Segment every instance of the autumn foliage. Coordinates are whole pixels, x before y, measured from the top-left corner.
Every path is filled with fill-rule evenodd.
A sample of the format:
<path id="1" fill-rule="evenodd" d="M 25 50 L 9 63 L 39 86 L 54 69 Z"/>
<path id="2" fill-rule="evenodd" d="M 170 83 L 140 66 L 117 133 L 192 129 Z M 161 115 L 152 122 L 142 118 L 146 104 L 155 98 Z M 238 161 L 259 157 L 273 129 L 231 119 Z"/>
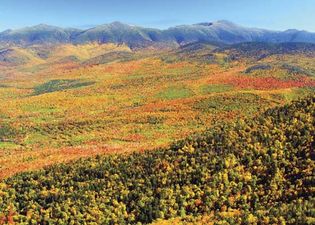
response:
<path id="1" fill-rule="evenodd" d="M 287 105 L 270 109 L 256 118 L 241 119 L 233 123 L 220 123 L 204 133 L 196 135 L 175 143 L 168 148 L 125 155 L 99 156 L 95 158 L 83 159 L 73 163 L 57 165 L 35 172 L 23 173 L 5 180 L 0 185 L 0 212 L 3 224 L 13 220 L 17 223 L 38 224 L 145 224 L 161 219 L 165 220 L 175 218 L 184 222 L 204 221 L 205 223 L 226 224 L 312 224 L 314 220 L 314 192 L 313 188 L 315 120 L 315 95 Z"/>

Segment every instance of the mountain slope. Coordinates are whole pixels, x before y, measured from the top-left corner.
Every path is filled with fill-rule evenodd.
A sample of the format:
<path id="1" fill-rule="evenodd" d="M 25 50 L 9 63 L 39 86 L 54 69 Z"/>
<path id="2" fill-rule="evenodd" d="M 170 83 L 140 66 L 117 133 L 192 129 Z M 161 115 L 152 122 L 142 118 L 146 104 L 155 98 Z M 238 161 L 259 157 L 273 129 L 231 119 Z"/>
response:
<path id="1" fill-rule="evenodd" d="M 307 55 L 310 57 L 315 57 L 315 44 L 311 43 L 286 42 L 280 43 L 275 43 L 253 42 L 247 42 L 245 43 L 240 43 L 219 48 L 218 48 L 213 51 L 219 53 L 224 53 L 228 54 L 229 59 L 233 59 L 233 60 L 242 58 L 246 58 L 254 60 L 259 60 L 267 57 L 273 55 L 283 55 L 287 54 L 290 55 L 294 55 L 302 54 Z"/>
<path id="2" fill-rule="evenodd" d="M 228 21 L 221 20 L 213 23 L 202 23 L 190 25 L 185 25 L 173 27 L 165 30 L 146 28 L 124 24 L 119 22 L 115 22 L 99 26 L 86 30 L 70 29 L 66 29 L 45 25 L 41 25 L 15 30 L 8 30 L 0 33 L 0 43 L 28 44 L 49 43 L 72 43 L 79 44 L 91 42 L 106 43 L 124 43 L 132 47 L 139 47 L 162 43 L 185 44 L 193 42 L 205 41 L 210 42 L 221 42 L 227 44 L 232 44 L 246 42 L 269 42 L 273 43 L 290 42 L 302 42 L 315 43 L 315 34 L 310 32 L 295 30 L 288 30 L 283 32 L 252 28 L 248 28 L 237 25 Z"/>
<path id="3" fill-rule="evenodd" d="M 112 22 L 114 23 L 99 26 L 85 31 L 81 33 L 74 39 L 74 43 L 82 43 L 91 42 L 106 43 L 110 42 L 117 43 L 126 43 L 132 46 L 141 46 L 147 45 L 154 42 L 161 42 L 168 41 L 168 38 L 164 35 L 162 31 L 155 29 L 143 28 L 129 25 L 118 22 Z"/>
<path id="4" fill-rule="evenodd" d="M 2 63 L 8 66 L 13 65 L 11 66 L 15 66 L 25 64 L 30 62 L 31 63 L 35 64 L 39 63 L 43 63 L 43 60 L 42 60 L 38 57 L 31 51 L 26 50 L 28 49 L 17 48 L 13 47 L 14 48 L 5 48 L 1 49 L 0 47 L 0 63 Z"/>
<path id="5" fill-rule="evenodd" d="M 227 21 L 220 21 L 213 23 L 203 23 L 191 25 L 187 25 L 179 26 L 172 28 L 170 28 L 164 32 L 168 33 L 171 36 L 175 38 L 178 43 L 182 43 L 202 41 L 214 41 L 226 43 L 228 44 L 233 43 L 245 42 L 252 41 L 265 34 L 266 31 L 257 29 L 251 29 L 242 27 Z"/>
<path id="6" fill-rule="evenodd" d="M 0 34 L 0 42 L 7 42 L 17 44 L 42 44 L 67 43 L 71 41 L 72 37 L 77 34 L 81 30 L 71 28 L 65 29 L 53 26 L 42 24 L 39 25 L 15 30 L 7 30 L 1 33 Z"/>
<path id="7" fill-rule="evenodd" d="M 210 221 L 232 224 L 311 224 L 314 219 L 314 191 L 313 187 L 314 175 L 314 140 L 315 132 L 314 125 L 315 97 L 311 96 L 302 100 L 280 107 L 269 110 L 261 116 L 254 119 L 241 120 L 234 124 L 217 126 L 206 133 L 177 143 L 168 149 L 137 153 L 125 156 L 117 155 L 77 161 L 70 165 L 58 165 L 36 172 L 19 174 L 0 183 L 0 221 L 10 222 L 42 224 L 53 223 L 82 224 L 86 223 L 105 224 L 128 224 L 149 223 L 157 219 L 167 219 L 177 217 L 196 216 L 204 214 L 210 214 Z"/>

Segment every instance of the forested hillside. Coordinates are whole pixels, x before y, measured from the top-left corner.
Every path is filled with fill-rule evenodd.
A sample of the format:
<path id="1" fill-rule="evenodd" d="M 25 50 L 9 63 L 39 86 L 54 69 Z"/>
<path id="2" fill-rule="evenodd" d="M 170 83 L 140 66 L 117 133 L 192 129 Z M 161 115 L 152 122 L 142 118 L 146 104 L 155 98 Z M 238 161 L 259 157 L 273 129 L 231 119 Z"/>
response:
<path id="1" fill-rule="evenodd" d="M 231 122 L 247 116 L 255 117 L 269 108 L 286 104 L 295 99 L 315 92 L 315 44 L 273 44 L 251 43 L 228 46 L 215 42 L 204 41 L 188 44 L 174 49 L 162 48 L 132 49 L 126 45 L 108 44 L 96 44 L 74 45 L 70 44 L 4 47 L 0 52 L 0 180 L 20 172 L 39 169 L 45 166 L 103 153 L 140 151 L 166 147 L 176 140 L 182 139 L 193 133 L 201 133 L 219 121 Z"/>
<path id="2" fill-rule="evenodd" d="M 189 216 L 207 215 L 208 223 L 227 224 L 315 224 L 314 200 L 314 177 L 315 95 L 284 106 L 271 109 L 255 119 L 240 120 L 235 123 L 217 125 L 207 132 L 173 144 L 170 148 L 125 155 L 99 156 L 95 158 L 83 159 L 71 164 L 56 165 L 37 172 L 24 173 L 7 179 L 0 183 L 0 224 L 15 222 L 30 224 L 146 224 L 161 219 L 167 219 L 179 217 L 183 220 Z"/>

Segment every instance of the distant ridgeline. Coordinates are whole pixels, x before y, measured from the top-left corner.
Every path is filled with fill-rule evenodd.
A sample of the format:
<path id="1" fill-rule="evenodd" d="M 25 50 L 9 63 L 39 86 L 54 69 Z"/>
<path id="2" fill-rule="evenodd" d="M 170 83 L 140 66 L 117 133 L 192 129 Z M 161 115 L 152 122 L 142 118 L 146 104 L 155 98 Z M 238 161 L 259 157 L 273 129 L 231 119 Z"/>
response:
<path id="1" fill-rule="evenodd" d="M 32 27 L 28 27 L 15 30 L 7 30 L 0 33 L 0 43 L 5 44 L 34 45 L 32 44 L 49 44 L 68 43 L 79 44 L 92 42 L 103 43 L 124 43 L 131 47 L 135 47 L 146 46 L 156 44 L 179 45 L 195 42 L 203 41 L 218 42 L 227 44 L 231 44 L 247 42 L 266 42 L 271 43 L 298 42 L 315 43 L 315 33 L 311 33 L 306 31 L 292 30 L 282 31 L 284 32 L 252 28 L 248 28 L 237 25 L 225 20 L 211 23 L 202 23 L 190 25 L 183 25 L 174 27 L 164 30 L 149 28 L 145 28 L 116 22 L 95 27 L 87 30 L 83 30 L 71 28 L 61 28 L 42 24 Z"/>
<path id="2" fill-rule="evenodd" d="M 0 182 L 0 224 L 14 221 L 21 224 L 144 224 L 161 219 L 167 219 L 179 217 L 183 220 L 189 216 L 207 215 L 214 222 L 226 222 L 231 224 L 314 224 L 315 219 L 314 208 L 314 187 L 315 109 L 315 95 L 281 107 L 271 109 L 253 120 L 241 120 L 235 123 L 218 125 L 205 133 L 173 144 L 170 148 L 126 155 L 101 156 L 89 159 L 83 159 L 71 164 L 56 165 L 37 172 L 23 173 Z"/>

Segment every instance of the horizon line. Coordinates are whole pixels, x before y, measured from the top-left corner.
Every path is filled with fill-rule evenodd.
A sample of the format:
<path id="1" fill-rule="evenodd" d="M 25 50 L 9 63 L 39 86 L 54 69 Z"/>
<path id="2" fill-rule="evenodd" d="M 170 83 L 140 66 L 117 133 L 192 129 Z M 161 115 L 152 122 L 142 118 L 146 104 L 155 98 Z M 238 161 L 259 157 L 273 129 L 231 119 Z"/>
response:
<path id="1" fill-rule="evenodd" d="M 217 20 L 210 22 L 203 22 L 187 24 L 178 24 L 164 28 L 162 28 L 147 26 L 139 25 L 131 23 L 119 21 L 118 20 L 106 23 L 98 24 L 92 24 L 67 26 L 63 26 L 55 25 L 47 23 L 40 23 L 32 25 L 28 25 L 16 28 L 10 28 L 2 30 L 0 30 L 0 34 L 6 31 L 15 31 L 27 28 L 32 28 L 38 26 L 45 25 L 43 26 L 54 27 L 64 29 L 77 29 L 83 31 L 84 31 L 95 28 L 101 26 L 110 25 L 116 23 L 125 24 L 123 25 L 133 26 L 141 28 L 147 28 L 159 30 L 164 31 L 162 30 L 167 30 L 171 28 L 182 26 L 191 26 L 200 24 L 205 23 L 212 23 L 224 22 L 233 24 L 244 28 L 253 29 L 267 30 L 268 31 L 283 32 L 292 30 L 304 32 L 315 33 L 315 31 L 311 31 L 303 29 L 291 28 L 281 30 L 271 29 L 260 27 L 254 27 L 242 25 L 238 23 L 235 23 L 229 20 L 223 19 L 219 19 L 221 20 Z M 86 27 L 87 28 L 82 28 L 82 27 Z"/>

